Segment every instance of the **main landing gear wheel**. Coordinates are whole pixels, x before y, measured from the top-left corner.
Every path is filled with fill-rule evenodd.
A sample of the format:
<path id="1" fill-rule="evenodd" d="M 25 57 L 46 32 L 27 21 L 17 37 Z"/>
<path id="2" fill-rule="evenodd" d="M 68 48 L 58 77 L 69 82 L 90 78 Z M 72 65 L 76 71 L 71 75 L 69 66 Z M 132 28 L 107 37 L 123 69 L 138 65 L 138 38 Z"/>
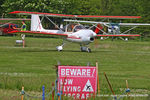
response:
<path id="1" fill-rule="evenodd" d="M 89 48 L 87 48 L 87 52 L 91 53 L 91 49 Z"/>
<path id="2" fill-rule="evenodd" d="M 89 52 L 90 54 L 91 50 L 91 49 L 87 47 L 82 47 L 80 48 L 82 52 Z"/>

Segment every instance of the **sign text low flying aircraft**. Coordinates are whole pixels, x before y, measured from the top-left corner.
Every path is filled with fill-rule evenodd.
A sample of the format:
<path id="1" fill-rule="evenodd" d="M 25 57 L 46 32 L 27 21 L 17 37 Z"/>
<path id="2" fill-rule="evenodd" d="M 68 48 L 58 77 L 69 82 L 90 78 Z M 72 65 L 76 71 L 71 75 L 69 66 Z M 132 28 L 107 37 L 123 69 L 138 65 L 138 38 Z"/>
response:
<path id="1" fill-rule="evenodd" d="M 82 15 L 67 15 L 61 14 L 43 13 L 35 12 L 17 11 L 13 11 L 15 12 L 10 12 L 10 14 L 16 14 L 31 15 L 31 30 L 29 31 L 21 31 L 17 30 L 9 32 L 11 33 L 20 33 L 24 34 L 26 33 L 41 34 L 45 34 L 49 35 L 58 36 L 62 37 L 63 39 L 68 41 L 73 42 L 80 44 L 81 48 L 80 47 L 81 51 L 84 51 L 91 52 L 91 49 L 87 45 L 94 41 L 95 37 L 111 36 L 115 37 L 116 36 L 123 36 L 127 37 L 132 36 L 141 36 L 139 35 L 124 35 L 126 34 L 118 35 L 98 35 L 97 33 L 101 30 L 99 26 L 96 26 L 96 27 L 95 31 L 91 30 L 92 29 L 87 29 L 82 25 L 78 23 L 67 24 L 64 28 L 55 29 L 44 29 L 41 22 L 42 22 L 43 18 L 45 17 L 51 22 L 55 25 L 56 25 L 52 20 L 48 18 L 49 16 L 54 17 L 74 18 L 108 18 L 125 19 L 136 19 L 141 17 L 139 16 L 100 16 Z M 63 42 L 62 45 L 56 47 L 58 51 L 62 51 L 64 46 L 65 42 Z M 42 20 L 41 18 L 41 21 L 39 16 L 43 16 Z"/>

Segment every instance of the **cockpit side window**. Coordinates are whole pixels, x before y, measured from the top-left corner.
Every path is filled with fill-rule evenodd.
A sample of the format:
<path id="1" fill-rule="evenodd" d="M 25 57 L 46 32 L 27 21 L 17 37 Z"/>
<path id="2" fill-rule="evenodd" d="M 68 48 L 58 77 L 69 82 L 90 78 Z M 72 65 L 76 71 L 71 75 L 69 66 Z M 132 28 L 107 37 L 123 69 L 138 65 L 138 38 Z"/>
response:
<path id="1" fill-rule="evenodd" d="M 76 25 L 73 30 L 73 32 L 76 32 L 82 29 L 84 29 L 86 28 L 82 25 Z"/>
<path id="2" fill-rule="evenodd" d="M 3 28 L 9 28 L 9 24 L 5 24 L 4 26 L 3 24 Z"/>
<path id="3" fill-rule="evenodd" d="M 70 25 L 68 25 L 67 31 L 70 32 L 72 32 L 72 30 L 74 27 L 74 25 L 72 24 Z"/>
<path id="4" fill-rule="evenodd" d="M 71 23 L 71 24 L 66 25 L 66 27 L 65 27 L 67 32 L 73 32 L 74 27 L 78 24 L 74 23 Z"/>
<path id="5" fill-rule="evenodd" d="M 13 30 L 14 25 L 10 25 L 10 29 L 11 27 Z"/>

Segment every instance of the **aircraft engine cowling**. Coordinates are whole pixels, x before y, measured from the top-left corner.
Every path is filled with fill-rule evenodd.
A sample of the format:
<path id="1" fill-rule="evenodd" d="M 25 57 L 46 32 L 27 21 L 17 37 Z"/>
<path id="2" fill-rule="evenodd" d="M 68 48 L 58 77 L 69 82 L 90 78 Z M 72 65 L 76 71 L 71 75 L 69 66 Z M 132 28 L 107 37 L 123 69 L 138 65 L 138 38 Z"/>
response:
<path id="1" fill-rule="evenodd" d="M 89 43 L 94 41 L 94 37 L 86 37 L 88 38 L 83 38 L 82 41 L 88 44 Z"/>
<path id="2" fill-rule="evenodd" d="M 90 37 L 90 41 L 93 42 L 94 41 L 94 37 Z"/>

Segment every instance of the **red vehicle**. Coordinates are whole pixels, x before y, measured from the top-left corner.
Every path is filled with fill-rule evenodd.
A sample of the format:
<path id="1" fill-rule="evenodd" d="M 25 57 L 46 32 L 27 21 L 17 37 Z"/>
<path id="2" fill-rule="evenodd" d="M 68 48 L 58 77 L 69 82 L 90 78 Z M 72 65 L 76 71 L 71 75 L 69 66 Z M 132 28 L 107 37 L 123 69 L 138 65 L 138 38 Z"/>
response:
<path id="1" fill-rule="evenodd" d="M 10 23 L 6 23 L 8 24 L 0 24 L 0 35 L 4 35 L 8 33 L 9 32 L 16 30 L 16 29 L 13 28 L 18 28 L 18 25 L 16 24 Z"/>

